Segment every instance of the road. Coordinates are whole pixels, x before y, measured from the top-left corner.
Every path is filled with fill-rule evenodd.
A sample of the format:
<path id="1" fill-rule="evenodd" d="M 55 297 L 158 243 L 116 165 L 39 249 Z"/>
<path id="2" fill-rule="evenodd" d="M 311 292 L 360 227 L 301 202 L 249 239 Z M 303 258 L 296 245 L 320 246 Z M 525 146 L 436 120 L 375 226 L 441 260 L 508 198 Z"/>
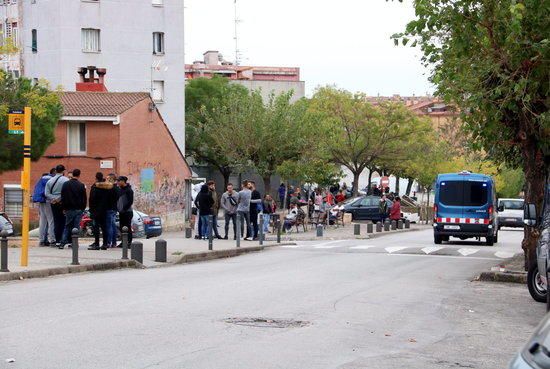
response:
<path id="1" fill-rule="evenodd" d="M 370 240 L 302 242 L 293 248 L 276 247 L 264 252 L 224 260 L 156 269 L 116 271 L 65 276 L 0 284 L 0 368 L 297 368 L 423 368 L 457 368 L 502 369 L 530 334 L 545 312 L 544 305 L 532 302 L 524 285 L 470 282 L 476 274 L 498 263 L 506 253 L 519 252 L 521 233 L 516 231 L 501 232 L 499 245 L 493 247 L 460 243 L 433 250 L 431 231 L 427 230 L 386 236 Z M 460 248 L 478 251 L 459 253 Z M 5 363 L 8 358 L 16 359 L 14 363 Z"/>

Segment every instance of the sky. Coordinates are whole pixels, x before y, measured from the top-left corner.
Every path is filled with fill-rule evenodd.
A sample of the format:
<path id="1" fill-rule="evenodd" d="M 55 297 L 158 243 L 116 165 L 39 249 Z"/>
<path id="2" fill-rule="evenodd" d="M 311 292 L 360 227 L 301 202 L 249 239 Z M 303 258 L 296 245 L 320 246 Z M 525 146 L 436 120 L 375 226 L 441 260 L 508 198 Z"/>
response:
<path id="1" fill-rule="evenodd" d="M 407 22 L 415 17 L 412 0 L 397 1 L 375 0 L 279 0 L 275 1 L 261 0 L 236 0 L 238 12 L 238 39 L 242 65 L 254 65 L 300 67 L 302 80 L 306 82 L 306 93 L 309 97 L 317 86 L 332 85 L 352 91 L 384 96 L 399 94 L 403 96 L 422 95 L 433 92 L 433 87 L 427 80 L 426 71 L 420 62 L 420 50 L 395 45 L 389 36 L 403 30 Z M 227 61 L 235 61 L 234 24 L 234 0 L 185 0 L 185 42 L 186 64 L 201 59 L 204 51 L 219 50 Z"/>

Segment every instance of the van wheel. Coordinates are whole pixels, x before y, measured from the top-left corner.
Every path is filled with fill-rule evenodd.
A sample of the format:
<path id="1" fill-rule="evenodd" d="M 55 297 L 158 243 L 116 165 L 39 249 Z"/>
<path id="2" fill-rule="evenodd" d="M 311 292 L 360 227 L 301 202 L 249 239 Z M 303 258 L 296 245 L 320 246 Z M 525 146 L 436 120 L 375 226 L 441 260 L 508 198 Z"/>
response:
<path id="1" fill-rule="evenodd" d="M 547 293 L 540 276 L 537 263 L 536 262 L 531 265 L 528 271 L 527 278 L 527 283 L 529 292 L 532 297 L 535 301 L 543 303 L 546 302 L 546 298 Z"/>
<path id="2" fill-rule="evenodd" d="M 437 244 L 442 244 L 442 236 L 436 235 L 434 235 L 434 243 Z"/>
<path id="3" fill-rule="evenodd" d="M 486 245 L 489 246 L 493 246 L 495 241 L 494 240 L 494 236 L 490 236 L 486 237 Z"/>

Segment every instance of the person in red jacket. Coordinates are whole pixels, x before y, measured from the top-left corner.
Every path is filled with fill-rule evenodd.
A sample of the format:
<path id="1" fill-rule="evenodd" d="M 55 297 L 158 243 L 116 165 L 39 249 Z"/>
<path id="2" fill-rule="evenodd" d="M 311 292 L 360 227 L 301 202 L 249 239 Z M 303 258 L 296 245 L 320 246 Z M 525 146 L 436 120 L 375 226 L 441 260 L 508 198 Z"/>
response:
<path id="1" fill-rule="evenodd" d="M 401 219 L 401 210 L 400 197 L 396 196 L 398 197 L 395 197 L 393 204 L 390 211 L 390 220 L 393 220 L 397 221 Z"/>

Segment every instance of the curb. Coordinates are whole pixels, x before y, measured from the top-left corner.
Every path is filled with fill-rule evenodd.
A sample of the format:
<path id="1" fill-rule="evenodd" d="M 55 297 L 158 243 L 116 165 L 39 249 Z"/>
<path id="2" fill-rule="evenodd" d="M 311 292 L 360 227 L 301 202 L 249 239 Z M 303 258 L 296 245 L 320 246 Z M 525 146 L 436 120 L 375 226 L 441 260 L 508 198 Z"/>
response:
<path id="1" fill-rule="evenodd" d="M 327 236 L 321 237 L 299 238 L 301 239 L 291 238 L 284 241 L 287 242 L 312 241 L 349 240 L 354 239 L 363 240 L 372 239 L 382 237 L 388 235 L 411 232 L 419 231 L 431 228 L 418 228 L 413 228 L 400 230 L 388 231 L 384 231 L 377 233 L 370 233 L 372 234 L 365 233 L 358 236 L 350 235 L 343 237 L 329 237 Z M 267 241 L 274 241 L 274 239 L 267 238 Z M 278 245 L 283 245 L 282 243 Z"/>
<path id="2" fill-rule="evenodd" d="M 222 250 L 217 250 L 186 254 L 181 257 L 171 265 L 176 265 L 190 263 L 201 262 L 218 259 L 234 257 L 249 253 L 262 251 L 268 248 L 279 246 L 292 245 L 296 244 L 293 242 L 287 242 L 285 243 L 273 244 L 258 246 L 252 246 L 244 247 Z"/>
<path id="3" fill-rule="evenodd" d="M 527 273 L 523 272 L 483 272 L 473 280 L 475 281 L 484 281 L 497 282 L 512 283 L 527 284 Z"/>
<path id="4" fill-rule="evenodd" d="M 134 260 L 122 260 L 110 262 L 81 265 L 77 265 L 75 266 L 71 265 L 64 267 L 58 267 L 45 269 L 16 272 L 9 272 L 4 274 L 0 274 L 0 282 L 6 281 L 21 280 L 35 278 L 43 278 L 58 275 L 80 273 L 94 271 L 100 271 L 127 268 L 131 268 L 142 269 L 146 267 Z"/>

